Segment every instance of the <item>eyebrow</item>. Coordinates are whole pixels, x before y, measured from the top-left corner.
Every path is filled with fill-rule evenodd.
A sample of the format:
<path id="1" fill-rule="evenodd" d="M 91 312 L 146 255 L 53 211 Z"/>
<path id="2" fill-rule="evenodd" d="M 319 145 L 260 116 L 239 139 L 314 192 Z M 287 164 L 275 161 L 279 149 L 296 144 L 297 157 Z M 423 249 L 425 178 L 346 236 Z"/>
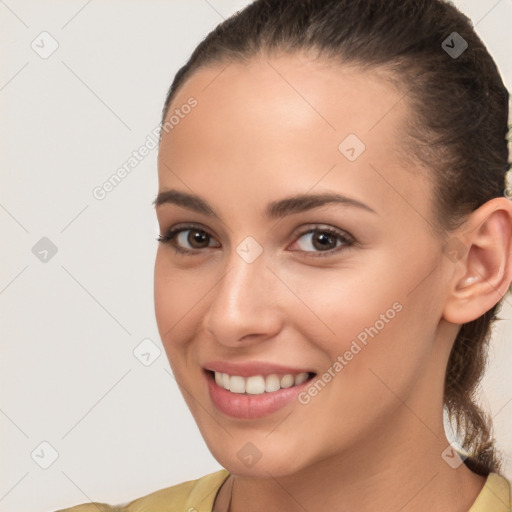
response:
<path id="1" fill-rule="evenodd" d="M 264 213 L 265 217 L 271 220 L 280 218 L 289 215 L 303 212 L 329 204 L 335 203 L 358 208 L 368 211 L 372 213 L 377 213 L 371 207 L 355 199 L 335 193 L 320 193 L 318 194 L 301 194 L 275 201 L 269 203 Z M 192 211 L 212 217 L 220 218 L 208 202 L 199 196 L 172 189 L 159 192 L 152 204 L 156 207 L 165 204 L 174 204 Z"/>

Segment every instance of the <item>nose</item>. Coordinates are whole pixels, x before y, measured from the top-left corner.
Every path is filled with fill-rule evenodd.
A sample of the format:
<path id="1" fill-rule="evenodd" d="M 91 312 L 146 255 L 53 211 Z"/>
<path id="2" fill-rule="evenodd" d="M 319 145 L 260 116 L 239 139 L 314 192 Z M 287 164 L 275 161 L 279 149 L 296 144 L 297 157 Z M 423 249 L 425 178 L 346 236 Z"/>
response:
<path id="1" fill-rule="evenodd" d="M 272 271 L 268 268 L 263 253 L 252 263 L 247 262 L 234 250 L 225 273 L 212 291 L 211 307 L 204 318 L 206 330 L 222 345 L 232 347 L 246 346 L 250 344 L 259 343 L 264 340 L 276 336 L 282 326 L 282 311 L 278 304 L 279 291 L 277 286 L 282 285 Z"/>

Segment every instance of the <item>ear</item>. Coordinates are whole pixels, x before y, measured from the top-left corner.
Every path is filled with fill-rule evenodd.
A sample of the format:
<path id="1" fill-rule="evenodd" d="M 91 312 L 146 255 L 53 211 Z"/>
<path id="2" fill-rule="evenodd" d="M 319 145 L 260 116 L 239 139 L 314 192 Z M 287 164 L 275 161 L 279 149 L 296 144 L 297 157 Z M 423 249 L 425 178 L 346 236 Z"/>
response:
<path id="1" fill-rule="evenodd" d="M 453 235 L 443 249 L 452 267 L 452 278 L 448 291 L 449 295 L 443 312 L 443 318 L 451 323 L 462 324 L 476 319 L 496 305 L 509 289 L 512 277 L 512 202 L 505 197 L 492 199 L 473 212 L 464 224 L 463 231 Z"/>

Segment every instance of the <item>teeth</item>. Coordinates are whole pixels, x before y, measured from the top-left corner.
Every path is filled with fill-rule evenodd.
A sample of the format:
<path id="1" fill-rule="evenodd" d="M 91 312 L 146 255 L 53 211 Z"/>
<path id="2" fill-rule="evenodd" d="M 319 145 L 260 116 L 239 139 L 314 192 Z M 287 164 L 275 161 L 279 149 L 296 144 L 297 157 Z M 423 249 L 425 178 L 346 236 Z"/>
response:
<path id="1" fill-rule="evenodd" d="M 282 376 L 280 383 L 281 388 L 288 388 L 293 386 L 294 384 L 294 376 L 290 374 L 289 374 Z"/>
<path id="2" fill-rule="evenodd" d="M 245 380 L 245 392 L 249 394 L 253 394 L 255 395 L 265 393 L 266 385 L 264 376 L 251 376 L 246 379 L 239 377 L 243 381 Z"/>
<path id="3" fill-rule="evenodd" d="M 301 384 L 307 380 L 309 376 L 307 372 L 300 373 L 296 375 L 288 374 L 283 375 L 271 374 L 267 376 L 259 375 L 247 377 L 237 376 L 231 376 L 225 373 L 214 372 L 215 378 L 215 382 L 221 387 L 234 393 L 259 395 L 260 394 L 277 391 L 280 389 L 287 388 Z"/>
<path id="4" fill-rule="evenodd" d="M 305 373 L 305 372 L 296 376 L 294 381 L 294 385 L 298 385 L 304 382 L 308 379 L 308 373 Z"/>
<path id="5" fill-rule="evenodd" d="M 245 386 L 246 386 L 243 378 L 239 376 L 235 376 L 229 377 L 228 375 L 229 386 L 229 390 L 233 392 L 234 393 L 245 393 Z M 228 374 L 223 374 L 226 375 Z"/>
<path id="6" fill-rule="evenodd" d="M 267 376 L 265 383 L 265 391 L 268 392 L 272 392 L 276 391 L 280 389 L 280 380 L 279 376 L 275 374 L 270 374 L 272 375 Z"/>

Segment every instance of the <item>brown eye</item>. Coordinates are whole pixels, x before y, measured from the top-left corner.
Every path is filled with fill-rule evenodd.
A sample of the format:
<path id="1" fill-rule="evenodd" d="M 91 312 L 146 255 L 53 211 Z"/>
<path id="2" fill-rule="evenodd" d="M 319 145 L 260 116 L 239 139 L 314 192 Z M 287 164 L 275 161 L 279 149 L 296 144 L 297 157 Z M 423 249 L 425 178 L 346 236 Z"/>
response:
<path id="1" fill-rule="evenodd" d="M 203 229 L 192 226 L 188 226 L 186 227 L 178 228 L 169 230 L 166 234 L 157 238 L 160 243 L 171 245 L 177 252 L 194 254 L 192 253 L 199 253 L 203 249 L 210 247 L 220 247 L 220 244 L 211 244 L 214 240 L 214 239 L 209 232 Z"/>
<path id="2" fill-rule="evenodd" d="M 322 256 L 331 254 L 337 252 L 342 249 L 354 245 L 354 239 L 348 234 L 324 228 L 315 228 L 301 233 L 294 245 L 298 246 L 300 251 L 309 253 L 313 256 Z M 319 253 L 327 253 L 325 254 L 317 254 Z"/>
<path id="3" fill-rule="evenodd" d="M 196 249 L 200 249 L 209 246 L 209 242 L 210 238 L 208 234 L 201 230 L 194 229 L 184 231 L 177 236 L 178 241 L 186 241 L 192 248 Z M 188 236 L 181 236 L 188 232 Z"/>
<path id="4" fill-rule="evenodd" d="M 322 232 L 317 232 L 312 235 L 311 240 L 311 245 L 316 249 L 321 250 L 325 249 L 328 250 L 337 247 L 337 241 L 336 237 L 330 234 Z"/>

